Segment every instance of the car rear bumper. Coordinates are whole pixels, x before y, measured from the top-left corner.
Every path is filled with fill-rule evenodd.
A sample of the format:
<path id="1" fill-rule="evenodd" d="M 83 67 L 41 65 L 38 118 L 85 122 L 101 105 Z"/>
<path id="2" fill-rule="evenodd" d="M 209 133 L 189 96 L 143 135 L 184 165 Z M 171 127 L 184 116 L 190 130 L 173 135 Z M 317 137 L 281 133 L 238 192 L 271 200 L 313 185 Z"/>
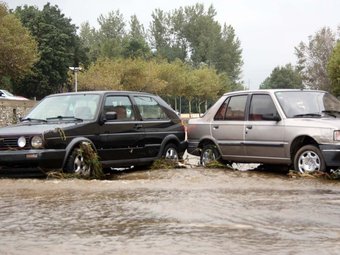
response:
<path id="1" fill-rule="evenodd" d="M 319 146 L 324 158 L 325 162 L 327 166 L 332 167 L 337 166 L 335 167 L 340 167 L 340 146 L 338 145 L 321 145 Z"/>
<path id="2" fill-rule="evenodd" d="M 14 150 L 12 151 L 0 151 L 0 166 L 21 167 L 38 167 L 44 169 L 61 169 L 65 155 L 65 150 Z"/>

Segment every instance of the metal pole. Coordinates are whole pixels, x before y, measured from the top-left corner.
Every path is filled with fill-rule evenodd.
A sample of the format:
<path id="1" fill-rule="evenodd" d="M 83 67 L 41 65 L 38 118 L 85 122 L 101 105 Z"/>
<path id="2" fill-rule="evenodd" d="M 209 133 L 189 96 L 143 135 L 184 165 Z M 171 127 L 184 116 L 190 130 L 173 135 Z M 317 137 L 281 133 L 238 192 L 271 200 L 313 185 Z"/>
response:
<path id="1" fill-rule="evenodd" d="M 75 92 L 77 92 L 77 71 L 75 70 L 74 74 L 75 72 Z"/>

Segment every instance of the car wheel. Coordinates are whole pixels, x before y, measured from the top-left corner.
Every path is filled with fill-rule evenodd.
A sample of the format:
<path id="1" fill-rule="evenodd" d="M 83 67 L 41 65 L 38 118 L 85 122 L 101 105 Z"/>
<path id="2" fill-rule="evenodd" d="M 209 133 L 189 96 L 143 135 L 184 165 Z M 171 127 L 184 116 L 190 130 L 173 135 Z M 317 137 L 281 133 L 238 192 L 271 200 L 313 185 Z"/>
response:
<path id="1" fill-rule="evenodd" d="M 75 148 L 69 157 L 65 167 L 66 172 L 75 174 L 81 176 L 86 177 L 90 177 L 91 175 L 91 167 L 87 164 L 83 155 L 82 154 L 81 150 L 79 148 Z"/>
<path id="2" fill-rule="evenodd" d="M 211 144 L 206 144 L 208 145 L 204 145 L 202 151 L 201 155 L 200 160 L 201 165 L 205 167 L 206 166 L 211 162 L 216 161 L 221 162 L 219 163 L 224 163 L 224 162 L 221 158 L 221 156 L 215 145 Z"/>
<path id="3" fill-rule="evenodd" d="M 321 152 L 319 148 L 313 145 L 308 145 L 301 147 L 297 152 L 294 159 L 294 166 L 295 170 L 301 173 L 308 173 L 316 171 L 325 171 L 326 169 L 325 161 L 324 160 Z"/>
<path id="4" fill-rule="evenodd" d="M 171 143 L 166 145 L 163 153 L 163 158 L 169 160 L 177 162 L 179 158 L 177 146 L 174 144 Z"/>

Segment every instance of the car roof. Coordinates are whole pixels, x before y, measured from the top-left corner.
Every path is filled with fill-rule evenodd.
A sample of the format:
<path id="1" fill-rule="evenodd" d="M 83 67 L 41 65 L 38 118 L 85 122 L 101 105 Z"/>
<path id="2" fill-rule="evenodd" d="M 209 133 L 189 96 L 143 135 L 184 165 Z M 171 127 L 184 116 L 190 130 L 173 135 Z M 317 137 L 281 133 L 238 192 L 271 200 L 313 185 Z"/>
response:
<path id="1" fill-rule="evenodd" d="M 143 95 L 158 96 L 147 92 L 131 91 L 112 90 L 104 90 L 106 91 L 101 90 L 99 91 L 83 91 L 73 92 L 59 93 L 48 95 L 48 97 L 53 96 L 70 95 L 76 95 L 93 94 L 97 94 L 101 95 L 110 94 L 132 94 L 136 95 L 137 94 Z"/>
<path id="2" fill-rule="evenodd" d="M 243 93 L 262 93 L 264 92 L 269 93 L 284 92 L 317 92 L 326 93 L 326 91 L 319 90 L 301 89 L 258 89 L 254 90 L 250 90 L 236 91 L 224 93 L 224 95 L 238 94 Z"/>

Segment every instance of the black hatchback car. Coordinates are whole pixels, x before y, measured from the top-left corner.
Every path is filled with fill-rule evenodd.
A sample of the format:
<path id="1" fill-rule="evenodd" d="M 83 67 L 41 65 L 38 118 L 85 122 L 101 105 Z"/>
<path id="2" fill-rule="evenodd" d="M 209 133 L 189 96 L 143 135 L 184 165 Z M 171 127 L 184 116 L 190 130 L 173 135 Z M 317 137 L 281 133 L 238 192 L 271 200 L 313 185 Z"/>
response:
<path id="1" fill-rule="evenodd" d="M 82 174 L 88 174 L 89 170 L 82 155 L 75 153 L 83 143 L 90 144 L 98 156 L 103 167 L 123 167 L 145 165 L 149 165 L 154 161 L 162 157 L 176 160 L 182 156 L 187 146 L 185 139 L 185 129 L 180 119 L 174 110 L 163 100 L 159 97 L 148 93 L 120 91 L 94 91 L 90 92 L 65 93 L 50 95 L 45 98 L 17 125 L 0 128 L 0 168 L 16 168 L 37 167 L 44 171 L 52 169 L 64 169 L 64 171 Z"/>

